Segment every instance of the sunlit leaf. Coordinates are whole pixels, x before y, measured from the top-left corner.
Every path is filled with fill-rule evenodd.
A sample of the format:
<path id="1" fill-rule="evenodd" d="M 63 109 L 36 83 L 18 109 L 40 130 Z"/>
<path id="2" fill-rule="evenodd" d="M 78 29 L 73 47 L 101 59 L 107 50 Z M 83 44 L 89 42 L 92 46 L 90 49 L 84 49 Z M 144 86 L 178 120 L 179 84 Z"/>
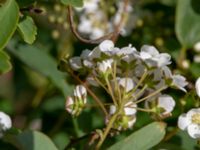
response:
<path id="1" fill-rule="evenodd" d="M 146 126 L 135 132 L 126 138 L 124 140 L 120 141 L 109 148 L 108 150 L 134 150 L 132 149 L 141 150 L 146 150 L 154 146 L 160 142 L 164 137 L 165 133 L 165 129 L 166 125 L 164 123 L 160 122 L 154 122 Z"/>
<path id="2" fill-rule="evenodd" d="M 19 9 L 17 3 L 16 4 L 15 0 L 8 0 L 4 3 L 2 5 L 0 1 L 0 50 L 2 50 L 5 46 L 9 40 L 12 36 L 14 32 L 16 29 L 19 17 Z"/>
<path id="3" fill-rule="evenodd" d="M 27 44 L 31 44 L 35 41 L 37 32 L 37 27 L 36 27 L 34 22 L 32 18 L 30 16 L 26 16 L 21 22 L 19 22 L 18 26 L 18 30 L 20 33 L 25 42 L 29 43 Z"/>

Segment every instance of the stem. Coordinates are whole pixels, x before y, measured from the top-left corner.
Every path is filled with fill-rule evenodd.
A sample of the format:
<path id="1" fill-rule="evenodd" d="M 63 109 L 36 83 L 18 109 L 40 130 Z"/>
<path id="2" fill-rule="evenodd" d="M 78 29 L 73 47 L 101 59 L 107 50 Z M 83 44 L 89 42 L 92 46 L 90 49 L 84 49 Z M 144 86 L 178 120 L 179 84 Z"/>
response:
<path id="1" fill-rule="evenodd" d="M 115 98 L 113 93 L 112 88 L 109 81 L 108 80 L 107 76 L 105 79 L 108 87 L 109 92 L 115 105 L 116 106 L 117 106 L 117 102 Z"/>
<path id="2" fill-rule="evenodd" d="M 117 70 L 117 63 L 118 62 L 114 61 L 114 68 L 112 73 L 113 79 L 115 82 L 115 91 L 117 91 L 119 99 L 119 103 L 123 102 L 122 101 L 121 92 L 119 86 L 119 85 L 116 78 Z"/>
<path id="3" fill-rule="evenodd" d="M 101 146 L 106 138 L 109 132 L 112 127 L 112 126 L 116 119 L 120 111 L 119 111 L 113 115 L 110 120 L 104 132 L 102 137 L 99 142 L 98 142 L 96 147 L 95 150 L 99 150 Z"/>
<path id="4" fill-rule="evenodd" d="M 93 75 L 93 77 L 100 86 L 109 94 L 110 94 L 108 90 L 98 78 Z"/>
<path id="5" fill-rule="evenodd" d="M 131 95 L 135 92 L 145 79 L 147 77 L 148 73 L 148 72 L 149 71 L 145 70 L 142 76 L 137 84 L 129 94 L 130 95 Z"/>
<path id="6" fill-rule="evenodd" d="M 156 91 L 145 97 L 140 99 L 135 102 L 137 104 L 153 96 L 157 94 L 163 90 L 166 89 L 166 86 L 163 87 Z"/>

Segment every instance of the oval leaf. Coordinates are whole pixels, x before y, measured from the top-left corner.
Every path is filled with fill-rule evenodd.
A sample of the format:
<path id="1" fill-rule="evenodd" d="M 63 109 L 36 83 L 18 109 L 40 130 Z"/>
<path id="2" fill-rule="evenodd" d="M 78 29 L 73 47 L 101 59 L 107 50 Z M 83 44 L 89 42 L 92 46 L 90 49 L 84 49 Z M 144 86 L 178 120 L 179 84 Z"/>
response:
<path id="1" fill-rule="evenodd" d="M 18 20 L 19 18 L 19 9 L 17 3 L 16 4 L 15 0 L 7 0 L 4 4 L 0 5 L 0 24 L 1 22 L 0 29 L 0 50 L 2 50 L 5 46 L 13 34 L 16 29 Z"/>
<path id="2" fill-rule="evenodd" d="M 29 16 L 25 16 L 27 17 L 23 19 L 18 25 L 18 30 L 20 33 L 25 42 L 29 43 L 27 44 L 31 44 L 35 41 L 37 32 L 37 27 L 36 27 L 34 22 L 32 18 Z"/>
<path id="3" fill-rule="evenodd" d="M 10 48 L 10 52 L 14 54 L 16 56 L 23 62 L 31 68 L 35 69 L 37 71 L 46 76 L 51 80 L 53 84 L 61 90 L 66 97 L 70 92 L 71 94 L 72 86 L 68 85 L 65 80 L 66 76 L 64 73 L 60 72 L 57 68 L 57 64 L 56 60 L 43 50 L 35 46 L 25 45 L 20 45 L 17 50 L 14 48 Z"/>
<path id="4" fill-rule="evenodd" d="M 176 36 L 177 34 L 178 39 L 182 45 L 183 46 L 187 48 L 189 48 L 193 47 L 193 45 L 200 41 L 200 17 L 199 6 L 198 9 L 195 7 L 200 5 L 199 4 L 199 0 L 178 0 L 176 12 L 176 23 L 175 27 L 176 31 Z"/>
<path id="5" fill-rule="evenodd" d="M 0 75 L 9 71 L 12 67 L 12 66 L 9 60 L 10 59 L 8 55 L 3 51 L 0 51 Z"/>
<path id="6" fill-rule="evenodd" d="M 62 3 L 65 5 L 70 5 L 76 7 L 82 7 L 83 5 L 83 0 L 61 0 L 61 4 Z"/>
<path id="7" fill-rule="evenodd" d="M 165 133 L 165 124 L 161 122 L 154 122 L 150 124 L 135 132 L 123 140 L 115 144 L 108 149 L 109 150 L 134 150 L 132 149 L 141 150 L 146 150 L 154 146 L 160 142 L 164 137 Z"/>
<path id="8" fill-rule="evenodd" d="M 54 144 L 49 137 L 48 137 L 42 133 L 37 131 L 27 131 L 23 132 L 16 136 L 16 141 L 14 142 L 18 144 L 16 145 L 19 149 L 24 150 L 58 150 Z"/>

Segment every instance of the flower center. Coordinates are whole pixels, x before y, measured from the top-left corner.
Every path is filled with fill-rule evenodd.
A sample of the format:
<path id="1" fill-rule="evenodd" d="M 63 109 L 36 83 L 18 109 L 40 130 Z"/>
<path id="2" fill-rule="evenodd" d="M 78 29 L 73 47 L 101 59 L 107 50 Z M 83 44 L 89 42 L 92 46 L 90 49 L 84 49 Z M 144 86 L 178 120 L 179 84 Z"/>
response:
<path id="1" fill-rule="evenodd" d="M 200 113 L 199 113 L 192 115 L 192 122 L 196 124 L 200 124 Z"/>

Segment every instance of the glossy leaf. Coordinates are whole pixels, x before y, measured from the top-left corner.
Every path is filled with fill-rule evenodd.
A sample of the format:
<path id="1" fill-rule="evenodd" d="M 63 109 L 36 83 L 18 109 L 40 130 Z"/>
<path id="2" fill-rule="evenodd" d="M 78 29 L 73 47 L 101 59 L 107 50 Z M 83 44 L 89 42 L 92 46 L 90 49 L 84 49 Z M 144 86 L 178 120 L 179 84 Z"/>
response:
<path id="1" fill-rule="evenodd" d="M 16 141 L 14 142 L 18 145 L 16 145 L 19 149 L 24 150 L 46 150 L 44 149 L 49 150 L 58 150 L 54 144 L 49 137 L 48 137 L 42 133 L 37 131 L 27 131 L 23 132 L 16 136 Z"/>
<path id="2" fill-rule="evenodd" d="M 3 51 L 0 51 L 0 75 L 9 71 L 12 67 L 12 66 L 9 60 L 10 59 L 8 55 Z"/>
<path id="3" fill-rule="evenodd" d="M 57 63 L 54 59 L 53 57 L 52 57 L 47 53 L 43 50 L 37 47 L 33 46 L 26 45 L 22 45 L 16 50 L 14 49 L 10 51 L 15 55 L 23 62 L 31 68 L 35 69 L 37 71 L 46 76 L 51 80 L 53 84 L 61 90 L 66 97 L 67 95 L 67 94 L 71 93 L 71 86 L 68 85 L 65 80 L 65 74 L 61 72 L 57 69 Z"/>
<path id="4" fill-rule="evenodd" d="M 25 16 L 27 17 L 23 19 L 18 25 L 18 30 L 20 33 L 25 42 L 29 43 L 27 44 L 31 44 L 35 41 L 37 32 L 37 27 L 36 27 L 34 22 L 32 18 L 29 16 Z"/>
<path id="5" fill-rule="evenodd" d="M 176 14 L 176 25 L 175 23 L 176 34 L 179 40 L 183 47 L 189 48 L 193 47 L 194 44 L 200 41 L 200 16 L 199 7 L 197 7 L 199 3 L 199 0 L 178 0 Z"/>
<path id="6" fill-rule="evenodd" d="M 76 7 L 82 7 L 83 5 L 83 0 L 61 0 L 61 4 L 62 3 L 65 5 L 70 5 Z"/>
<path id="7" fill-rule="evenodd" d="M 134 149 L 139 150 L 146 150 L 154 146 L 160 142 L 164 137 L 165 133 L 165 127 L 166 125 L 162 122 L 154 122 L 150 124 L 135 132 L 126 138 L 124 140 L 120 141 L 109 148 L 108 150 L 132 150 Z"/>
<path id="8" fill-rule="evenodd" d="M 0 29 L 0 50 L 2 50 L 5 46 L 9 40 L 12 36 L 14 32 L 16 29 L 19 17 L 19 9 L 17 3 L 16 4 L 15 0 L 8 0 L 0 6 L 0 24 L 1 22 Z"/>

